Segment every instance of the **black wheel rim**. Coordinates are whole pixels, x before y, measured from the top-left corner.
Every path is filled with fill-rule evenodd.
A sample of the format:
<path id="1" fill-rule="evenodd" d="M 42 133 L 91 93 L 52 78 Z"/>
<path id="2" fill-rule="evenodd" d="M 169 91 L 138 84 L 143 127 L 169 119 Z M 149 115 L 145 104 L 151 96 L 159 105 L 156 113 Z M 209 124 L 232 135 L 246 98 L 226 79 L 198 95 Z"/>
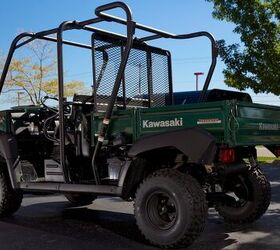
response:
<path id="1" fill-rule="evenodd" d="M 178 211 L 177 204 L 173 196 L 172 196 L 167 192 L 160 190 L 161 191 L 156 191 L 150 194 L 147 200 L 146 206 L 146 210 L 148 217 L 149 220 L 152 225 L 158 229 L 164 230 L 168 230 L 173 227 L 177 220 L 178 215 Z"/>
<path id="2" fill-rule="evenodd" d="M 227 193 L 231 198 L 230 206 L 238 208 L 246 206 L 247 203 L 251 200 L 252 200 L 251 188 L 250 187 L 247 179 L 242 176 L 238 176 L 238 178 L 236 178 L 234 182 L 231 183 L 230 187 L 228 187 Z M 234 196 L 230 195 L 230 193 L 234 194 Z"/>

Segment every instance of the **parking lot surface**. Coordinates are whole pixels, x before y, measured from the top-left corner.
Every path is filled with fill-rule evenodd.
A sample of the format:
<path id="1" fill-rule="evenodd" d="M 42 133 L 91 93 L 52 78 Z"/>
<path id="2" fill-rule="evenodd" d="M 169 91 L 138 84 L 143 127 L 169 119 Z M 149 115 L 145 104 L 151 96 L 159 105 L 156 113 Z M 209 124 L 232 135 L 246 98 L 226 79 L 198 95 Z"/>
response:
<path id="1" fill-rule="evenodd" d="M 74 208 L 69 205 L 63 195 L 42 195 L 36 196 L 27 194 L 19 211 L 11 218 L 5 219 L 0 222 L 0 250 L 17 250 L 21 249 L 36 250 L 57 250 L 65 249 L 69 250 L 94 249 L 135 249 L 133 250 L 158 249 L 149 245 L 140 234 L 135 223 L 133 215 L 133 204 L 128 202 L 124 202 L 117 198 L 101 198 L 97 200 L 90 206 Z M 241 226 L 232 226 L 225 224 L 213 209 L 209 209 L 209 218 L 205 230 L 201 236 L 189 249 L 260 249 L 280 249 L 280 163 L 274 163 L 272 164 L 263 164 L 262 167 L 266 173 L 272 185 L 272 200 L 268 211 L 263 217 L 253 224 Z"/>

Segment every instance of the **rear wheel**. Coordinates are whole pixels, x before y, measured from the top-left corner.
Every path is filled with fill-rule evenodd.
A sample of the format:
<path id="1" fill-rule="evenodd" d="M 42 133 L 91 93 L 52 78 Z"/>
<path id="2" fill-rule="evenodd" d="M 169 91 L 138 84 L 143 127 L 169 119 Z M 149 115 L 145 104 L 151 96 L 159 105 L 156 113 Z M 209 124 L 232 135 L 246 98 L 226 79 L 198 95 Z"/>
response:
<path id="1" fill-rule="evenodd" d="M 1 162 L 0 171 L 0 217 L 6 217 L 10 216 L 17 211 L 20 207 L 22 200 L 23 196 L 22 191 L 18 190 L 14 190 L 11 185 L 10 180 L 7 169 L 6 170 L 7 167 L 5 163 Z"/>
<path id="2" fill-rule="evenodd" d="M 136 192 L 135 204 L 134 211 L 138 227 L 147 240 L 153 244 L 165 248 L 184 247 L 189 245 L 197 238 L 204 228 L 207 215 L 207 207 L 204 193 L 196 180 L 190 176 L 187 176 L 175 170 L 164 169 L 157 171 L 145 179 Z"/>
<path id="3" fill-rule="evenodd" d="M 96 198 L 97 196 L 92 194 L 88 194 L 72 193 L 67 193 L 69 194 L 65 194 L 65 196 L 72 205 L 77 206 L 83 206 L 91 204 Z"/>
<path id="4" fill-rule="evenodd" d="M 249 171 L 245 174 L 239 175 L 227 180 L 223 191 L 225 191 L 231 198 L 226 204 L 221 206 L 217 206 L 216 209 L 218 212 L 224 219 L 227 223 L 236 224 L 250 223 L 260 218 L 266 211 L 270 203 L 271 195 L 271 189 L 270 184 L 266 177 L 259 168 L 252 171 Z"/>

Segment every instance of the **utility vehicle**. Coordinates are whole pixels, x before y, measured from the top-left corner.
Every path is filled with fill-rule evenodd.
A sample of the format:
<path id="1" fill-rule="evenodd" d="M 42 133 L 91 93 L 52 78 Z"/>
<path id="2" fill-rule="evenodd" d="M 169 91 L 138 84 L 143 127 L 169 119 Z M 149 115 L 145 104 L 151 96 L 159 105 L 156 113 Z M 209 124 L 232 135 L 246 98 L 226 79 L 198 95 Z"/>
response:
<path id="1" fill-rule="evenodd" d="M 215 66 L 218 50 L 215 40 L 211 34 L 205 31 L 180 35 L 169 33 L 134 22 L 129 7 L 121 2 L 114 2 L 95 9 L 96 18 L 83 21 L 65 21 L 57 28 L 35 33 L 22 33 L 13 40 L 2 73 L 0 84 L 1 91 L 15 50 L 37 39 L 46 40 L 57 44 L 58 95 L 58 108 L 51 107 L 44 101 L 54 97 L 44 96 L 41 106 L 21 106 L 0 112 L 0 150 L 1 154 L 0 181 L 0 217 L 12 215 L 20 206 L 24 191 L 61 192 L 75 205 L 88 205 L 99 195 L 118 196 L 125 200 L 133 200 L 135 204 L 134 209 L 137 225 L 148 241 L 157 246 L 165 248 L 182 247 L 190 245 L 203 230 L 207 216 L 208 207 L 215 207 L 226 222 L 239 224 L 253 222 L 264 214 L 270 204 L 270 184 L 256 162 L 256 145 L 264 145 L 278 155 L 280 151 L 280 107 L 254 104 L 248 94 L 230 91 L 208 89 Z M 183 40 L 199 37 L 207 37 L 211 44 L 212 61 L 202 91 L 173 93 L 171 59 L 170 51 L 148 45 L 149 41 L 161 38 Z M 64 97 L 63 46 L 73 46 L 83 49 L 87 49 L 92 53 L 93 91 L 85 95 L 75 94 L 70 101 Z M 91 34 L 91 44 L 84 44 L 63 39 L 63 33 L 67 30 L 83 30 Z M 117 34 L 98 28 L 92 25 L 104 22 L 114 22 L 126 27 L 126 35 Z M 126 15 L 125 19 L 108 14 L 107 11 L 116 8 L 122 9 Z M 135 37 L 135 30 L 146 31 L 146 36 Z"/>

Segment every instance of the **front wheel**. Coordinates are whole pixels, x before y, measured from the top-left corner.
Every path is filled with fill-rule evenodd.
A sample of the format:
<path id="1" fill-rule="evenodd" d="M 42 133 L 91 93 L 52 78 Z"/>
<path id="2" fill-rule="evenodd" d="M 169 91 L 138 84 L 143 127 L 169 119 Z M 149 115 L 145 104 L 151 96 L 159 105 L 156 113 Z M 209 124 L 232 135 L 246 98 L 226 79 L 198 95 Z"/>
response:
<path id="1" fill-rule="evenodd" d="M 147 240 L 157 246 L 165 248 L 170 248 L 185 247 L 191 244 L 197 238 L 204 228 L 207 215 L 207 206 L 204 192 L 196 180 L 190 176 L 185 175 L 175 170 L 163 169 L 156 172 L 146 178 L 139 187 L 136 193 L 134 212 L 137 224 L 140 230 Z"/>
<path id="2" fill-rule="evenodd" d="M 241 224 L 254 222 L 258 219 L 265 213 L 269 206 L 271 197 L 271 189 L 270 184 L 266 177 L 259 168 L 257 168 L 244 174 L 232 177 L 225 182 L 224 191 L 231 197 L 230 201 L 223 205 L 216 207 L 216 209 L 226 222 L 232 224 Z"/>
<path id="3" fill-rule="evenodd" d="M 6 217 L 10 216 L 17 211 L 20 207 L 22 200 L 23 196 L 22 191 L 18 190 L 14 190 L 11 185 L 10 180 L 8 173 L 6 163 L 5 165 L 2 161 L 0 167 L 0 217 Z"/>

